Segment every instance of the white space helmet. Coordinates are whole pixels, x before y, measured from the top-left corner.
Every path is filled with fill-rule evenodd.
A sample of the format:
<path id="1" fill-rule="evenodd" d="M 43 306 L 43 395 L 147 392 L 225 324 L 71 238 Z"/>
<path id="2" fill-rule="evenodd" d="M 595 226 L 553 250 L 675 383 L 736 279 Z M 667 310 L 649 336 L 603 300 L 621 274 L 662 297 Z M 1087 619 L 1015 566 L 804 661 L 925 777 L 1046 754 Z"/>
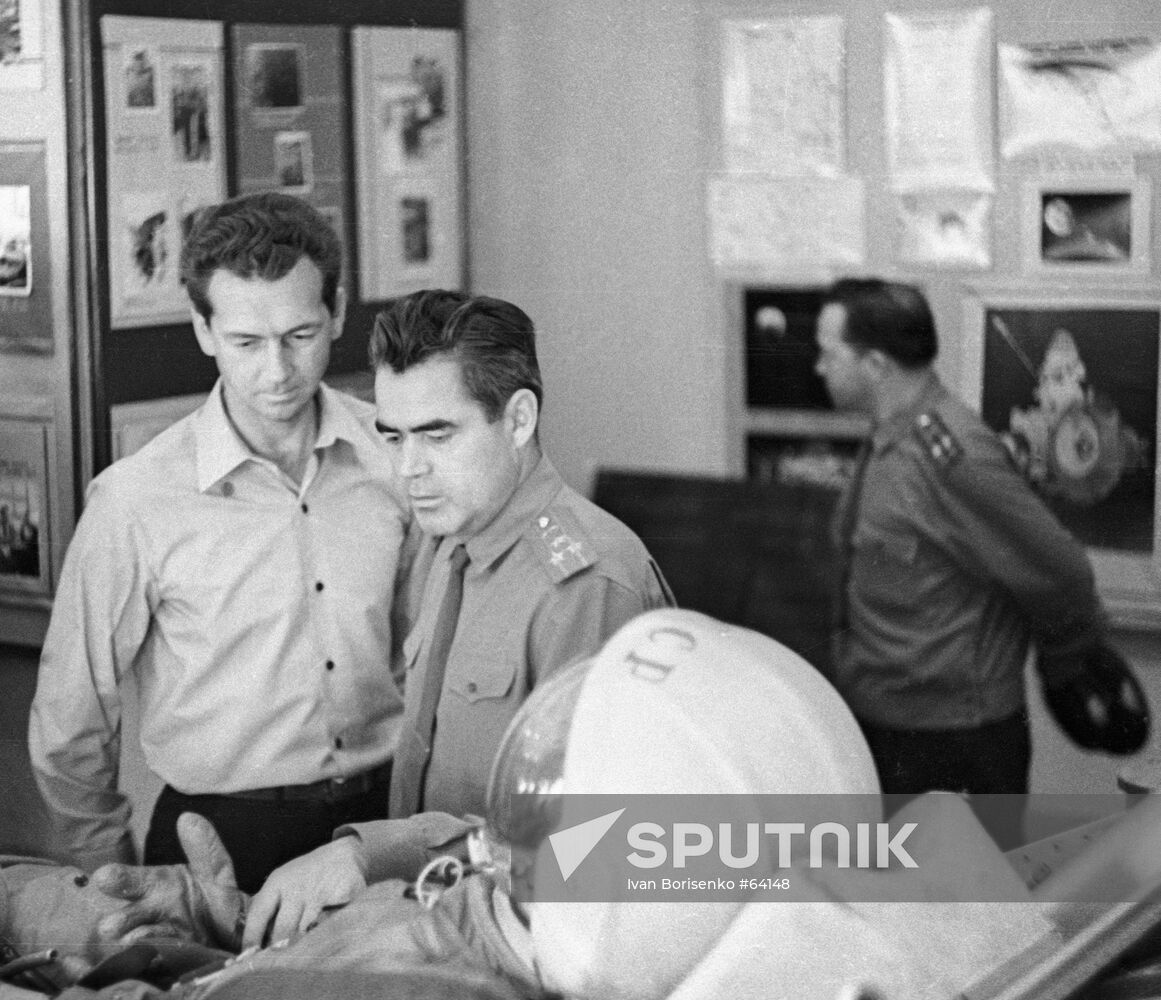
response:
<path id="1" fill-rule="evenodd" d="M 622 795 L 687 793 L 746 795 L 840 793 L 856 797 L 866 822 L 879 820 L 876 771 L 859 727 L 839 695 L 814 667 L 775 640 L 689 611 L 663 610 L 643 614 L 619 630 L 597 655 L 563 671 L 538 687 L 509 726 L 494 766 L 488 792 L 488 835 L 518 846 L 534 865 L 548 857 L 546 835 L 561 818 L 520 814 L 529 792 Z M 653 998 L 663 996 L 709 951 L 744 903 L 535 902 L 528 907 L 537 962 L 546 985 L 571 997 L 605 996 Z"/>

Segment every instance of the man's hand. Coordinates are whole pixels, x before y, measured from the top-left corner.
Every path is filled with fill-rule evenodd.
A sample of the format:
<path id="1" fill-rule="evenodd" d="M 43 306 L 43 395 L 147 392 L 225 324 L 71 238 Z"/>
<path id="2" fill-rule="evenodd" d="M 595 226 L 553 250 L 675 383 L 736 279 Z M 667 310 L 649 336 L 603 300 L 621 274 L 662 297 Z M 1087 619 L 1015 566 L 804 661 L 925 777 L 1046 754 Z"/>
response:
<path id="1" fill-rule="evenodd" d="M 246 947 L 279 941 L 306 930 L 316 922 L 325 908 L 346 904 L 367 886 L 367 863 L 357 836 L 344 836 L 290 862 L 275 870 L 251 902 L 242 943 Z"/>
<path id="2" fill-rule="evenodd" d="M 239 949 L 238 931 L 241 914 L 245 912 L 246 896 L 237 888 L 231 859 L 209 821 L 195 813 L 184 813 L 178 818 L 177 831 L 188 865 L 140 867 L 121 864 L 108 864 L 97 870 L 92 877 L 92 884 L 107 895 L 128 902 L 124 908 L 103 918 L 97 927 L 102 940 L 129 943 L 146 936 L 178 937 L 235 951 Z"/>

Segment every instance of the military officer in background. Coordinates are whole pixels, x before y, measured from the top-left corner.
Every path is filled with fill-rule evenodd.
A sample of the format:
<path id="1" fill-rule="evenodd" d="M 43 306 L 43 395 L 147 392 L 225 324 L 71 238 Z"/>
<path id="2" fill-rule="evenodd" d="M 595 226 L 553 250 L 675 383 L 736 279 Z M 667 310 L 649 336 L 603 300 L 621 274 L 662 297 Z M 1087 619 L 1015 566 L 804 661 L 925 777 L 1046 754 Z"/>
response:
<path id="1" fill-rule="evenodd" d="M 1028 791 L 1031 750 L 1023 671 L 1030 643 L 1035 643 L 1048 706 L 1064 729 L 1082 746 L 1123 753 L 1140 748 L 1149 727 L 1142 693 L 1124 663 L 1104 642 L 1105 621 L 1086 554 L 1018 474 L 999 438 L 944 387 L 932 366 L 938 349 L 934 321 L 924 295 L 914 287 L 871 279 L 843 279 L 829 289 L 818 318 L 818 370 L 837 406 L 863 412 L 873 420 L 873 433 L 835 517 L 843 569 L 832 679 L 857 716 L 870 744 L 885 792 L 911 794 L 936 789 L 984 793 L 1020 793 Z M 1018 837 L 1018 830 L 994 831 L 1000 838 Z"/>
<path id="2" fill-rule="evenodd" d="M 409 578 L 410 601 L 402 616 L 413 624 L 400 656 L 405 678 L 404 731 L 395 755 L 389 820 L 341 827 L 335 841 L 276 870 L 251 907 L 246 944 L 284 936 L 309 924 L 324 906 L 347 901 L 368 882 L 415 874 L 436 847 L 467 834 L 462 817 L 482 814 L 491 762 L 507 725 L 533 688 L 553 672 L 599 649 L 611 634 L 637 614 L 674 603 L 669 588 L 643 544 L 625 525 L 568 487 L 541 450 L 538 431 L 543 394 L 532 321 L 519 307 L 499 299 L 431 289 L 399 299 L 377 317 L 371 340 L 378 427 L 387 444 L 422 535 Z M 402 826 L 393 822 L 417 814 L 424 820 Z"/>

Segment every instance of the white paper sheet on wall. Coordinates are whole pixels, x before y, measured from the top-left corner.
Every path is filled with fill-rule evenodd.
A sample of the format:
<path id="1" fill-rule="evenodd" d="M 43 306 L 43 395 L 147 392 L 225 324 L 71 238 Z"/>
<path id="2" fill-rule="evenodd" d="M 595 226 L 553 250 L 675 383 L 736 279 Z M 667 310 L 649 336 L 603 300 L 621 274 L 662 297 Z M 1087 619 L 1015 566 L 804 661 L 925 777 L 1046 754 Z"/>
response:
<path id="1" fill-rule="evenodd" d="M 1003 157 L 1014 157 L 1052 146 L 1096 150 L 1122 146 L 1140 150 L 1161 150 L 1161 44 L 1149 39 L 1138 38 L 999 46 L 1001 150 Z"/>
<path id="2" fill-rule="evenodd" d="M 992 197 L 986 193 L 941 190 L 906 193 L 894 196 L 898 232 L 898 259 L 903 263 L 926 267 L 974 269 L 983 269 L 991 266 L 990 212 Z"/>
<path id="3" fill-rule="evenodd" d="M 732 268 L 859 266 L 865 262 L 865 182 L 857 178 L 816 179 L 812 178 L 774 178 L 752 175 L 722 175 L 709 179 L 707 205 L 710 227 L 711 257 L 719 267 Z"/>
<path id="4" fill-rule="evenodd" d="M 836 176 L 843 170 L 845 155 L 843 120 L 843 20 L 836 16 L 723 21 L 722 28 L 722 113 L 724 158 L 728 170 L 759 170 L 788 175 Z"/>
<path id="5" fill-rule="evenodd" d="M 890 183 L 895 189 L 950 188 L 993 191 L 992 56 L 993 20 L 990 9 L 980 9 L 909 14 L 886 14 L 884 64 L 886 137 Z"/>

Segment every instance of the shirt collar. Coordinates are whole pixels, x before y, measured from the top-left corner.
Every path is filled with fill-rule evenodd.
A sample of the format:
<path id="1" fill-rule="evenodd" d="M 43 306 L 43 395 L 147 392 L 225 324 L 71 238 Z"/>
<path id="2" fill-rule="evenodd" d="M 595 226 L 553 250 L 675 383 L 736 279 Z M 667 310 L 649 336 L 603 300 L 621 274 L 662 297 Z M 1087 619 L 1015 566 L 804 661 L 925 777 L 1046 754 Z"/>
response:
<path id="1" fill-rule="evenodd" d="M 197 484 L 199 492 L 204 492 L 241 465 L 255 457 L 234 429 L 227 415 L 223 398 L 223 384 L 219 378 L 196 418 L 194 426 L 196 450 Z M 335 391 L 320 383 L 319 391 L 320 413 L 319 427 L 315 450 L 329 447 L 340 441 L 347 441 L 354 447 L 360 439 L 360 426 L 352 413 L 335 399 Z"/>
<path id="2" fill-rule="evenodd" d="M 467 540 L 466 547 L 472 564 L 481 568 L 488 566 L 510 549 L 529 527 L 533 519 L 556 497 L 564 483 L 547 456 L 541 455 L 528 477 L 519 485 L 492 522 L 476 535 Z"/>
<path id="3" fill-rule="evenodd" d="M 877 425 L 873 429 L 871 441 L 873 452 L 881 452 L 896 444 L 910 433 L 918 416 L 947 395 L 947 391 L 933 370 L 928 374 L 920 391 L 912 402 Z"/>

